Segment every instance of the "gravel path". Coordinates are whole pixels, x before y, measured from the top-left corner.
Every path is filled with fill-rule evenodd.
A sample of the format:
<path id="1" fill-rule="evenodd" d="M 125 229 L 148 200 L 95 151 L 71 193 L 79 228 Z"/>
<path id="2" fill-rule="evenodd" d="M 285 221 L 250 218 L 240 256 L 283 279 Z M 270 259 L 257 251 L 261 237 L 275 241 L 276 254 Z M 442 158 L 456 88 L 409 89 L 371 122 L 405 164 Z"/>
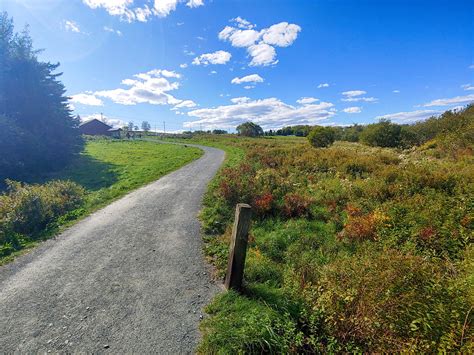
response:
<path id="1" fill-rule="evenodd" d="M 200 226 L 197 217 L 207 185 L 223 161 L 224 153 L 214 148 L 200 147 L 206 152 L 203 157 L 145 187 L 139 189 L 82 220 L 56 238 L 49 240 L 31 252 L 0 268 L 0 352 L 44 352 L 49 350 L 65 352 L 158 353 L 191 353 L 199 340 L 198 326 L 202 308 L 221 288 L 211 280 L 208 267 L 203 259 Z"/>

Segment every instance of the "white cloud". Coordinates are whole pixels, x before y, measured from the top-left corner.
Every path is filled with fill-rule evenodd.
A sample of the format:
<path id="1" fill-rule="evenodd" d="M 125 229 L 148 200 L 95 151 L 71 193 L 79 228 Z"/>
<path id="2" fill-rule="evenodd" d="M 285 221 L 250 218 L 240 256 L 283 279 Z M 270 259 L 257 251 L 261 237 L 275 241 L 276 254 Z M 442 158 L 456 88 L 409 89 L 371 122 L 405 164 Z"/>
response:
<path id="1" fill-rule="evenodd" d="M 434 110 L 417 110 L 415 111 L 405 112 L 401 112 L 377 116 L 376 119 L 388 119 L 394 122 L 401 123 L 412 123 L 417 121 L 424 120 L 430 117 L 438 115 L 443 112 Z"/>
<path id="2" fill-rule="evenodd" d="M 341 99 L 341 101 L 348 102 L 374 102 L 378 101 L 378 99 L 374 97 L 351 97 L 347 98 Z"/>
<path id="3" fill-rule="evenodd" d="M 378 101 L 378 99 L 374 97 L 363 97 L 362 95 L 368 94 L 366 93 L 368 92 L 361 90 L 353 90 L 349 91 L 341 92 L 344 97 L 341 101 L 348 102 L 374 102 Z"/>
<path id="4" fill-rule="evenodd" d="M 129 78 L 122 80 L 121 84 L 128 88 L 118 88 L 110 90 L 104 90 L 93 92 L 87 92 L 73 96 L 74 102 L 80 102 L 76 100 L 82 100 L 82 102 L 89 102 L 88 105 L 101 103 L 100 98 L 106 98 L 117 104 L 128 105 L 135 105 L 139 103 L 146 103 L 156 105 L 178 105 L 184 102 L 183 106 L 192 107 L 191 101 L 178 99 L 171 95 L 169 92 L 178 89 L 180 85 L 176 80 L 180 79 L 181 75 L 173 71 L 156 69 L 143 73 L 136 74 L 133 78 Z"/>
<path id="5" fill-rule="evenodd" d="M 262 29 L 263 37 L 263 42 L 267 44 L 282 47 L 286 47 L 291 45 L 295 41 L 297 37 L 299 32 L 301 31 L 301 27 L 295 24 L 289 24 L 286 22 L 281 22 L 281 23 L 273 25 L 266 29 Z"/>
<path id="6" fill-rule="evenodd" d="M 247 20 L 242 18 L 239 16 L 229 21 L 234 22 L 235 22 L 237 26 L 238 27 L 242 29 L 252 29 L 257 26 L 253 24 L 252 24 L 248 21 Z"/>
<path id="7" fill-rule="evenodd" d="M 77 95 L 72 95 L 70 98 L 70 102 L 77 103 L 90 106 L 103 106 L 103 101 L 90 92 L 84 92 L 86 93 L 75 94 Z"/>
<path id="8" fill-rule="evenodd" d="M 246 89 L 251 89 L 255 88 L 255 85 L 247 85 L 242 88 Z"/>
<path id="9" fill-rule="evenodd" d="M 352 114 L 355 113 L 360 113 L 362 111 L 361 107 L 355 106 L 351 107 L 348 107 L 342 110 L 343 112 Z"/>
<path id="10" fill-rule="evenodd" d="M 117 34 L 118 36 L 122 36 L 122 32 L 120 30 L 116 30 L 110 27 L 106 26 L 103 27 L 104 31 Z"/>
<path id="11" fill-rule="evenodd" d="M 174 108 L 192 108 L 197 106 L 197 105 L 194 101 L 190 100 L 185 100 L 174 106 Z"/>
<path id="12" fill-rule="evenodd" d="M 261 33 L 252 29 L 243 30 L 234 28 L 227 25 L 218 35 L 219 39 L 223 40 L 227 40 L 231 42 L 232 46 L 237 47 L 248 47 L 254 44 L 258 41 L 261 36 Z"/>
<path id="13" fill-rule="evenodd" d="M 260 76 L 257 74 L 250 74 L 252 75 L 248 75 L 241 78 L 236 77 L 231 80 L 232 85 L 233 84 L 252 83 L 260 83 L 264 82 L 264 79 Z"/>
<path id="14" fill-rule="evenodd" d="M 472 64 L 467 68 L 471 69 L 474 69 L 474 64 Z"/>
<path id="15" fill-rule="evenodd" d="M 225 64 L 231 59 L 231 55 L 230 53 L 225 51 L 220 50 L 215 52 L 203 54 L 195 58 L 192 62 L 193 65 L 199 65 L 220 64 Z"/>
<path id="16" fill-rule="evenodd" d="M 329 83 L 321 83 L 316 87 L 319 88 L 326 88 L 330 86 Z"/>
<path id="17" fill-rule="evenodd" d="M 203 0 L 190 0 L 185 4 L 190 8 L 195 8 L 201 6 L 205 5 L 204 4 Z"/>
<path id="18" fill-rule="evenodd" d="M 79 26 L 76 22 L 69 20 L 65 20 L 63 23 L 64 28 L 68 31 L 76 33 L 82 33 Z"/>
<path id="19" fill-rule="evenodd" d="M 468 94 L 470 95 L 462 96 L 458 96 L 453 98 L 449 98 L 437 99 L 427 103 L 423 105 L 424 107 L 441 106 L 446 106 L 458 104 L 467 104 L 474 101 L 474 94 Z"/>
<path id="20" fill-rule="evenodd" d="M 103 8 L 105 10 L 112 16 L 118 16 L 122 19 L 129 22 L 135 21 L 146 22 L 151 16 L 166 17 L 173 11 L 175 11 L 177 6 L 181 1 L 177 0 L 154 0 L 152 5 L 144 4 L 141 6 L 137 6 L 134 4 L 134 0 L 83 0 L 84 4 L 93 9 Z M 204 4 L 203 0 L 188 0 L 185 5 L 190 8 L 194 8 L 205 5 Z M 150 4 L 152 1 L 148 1 Z"/>
<path id="21" fill-rule="evenodd" d="M 183 69 L 188 67 L 188 64 L 186 63 L 181 64 L 179 65 L 181 69 L 182 68 Z"/>
<path id="22" fill-rule="evenodd" d="M 276 53 L 275 48 L 269 45 L 264 43 L 259 44 L 250 46 L 247 50 L 252 59 L 249 65 L 252 66 L 265 66 L 277 64 L 279 60 L 276 60 Z"/>
<path id="23" fill-rule="evenodd" d="M 334 104 L 327 102 L 322 102 L 318 104 L 310 104 L 296 107 L 285 103 L 276 98 L 270 98 L 259 100 L 248 100 L 245 98 L 240 100 L 235 100 L 234 104 L 195 110 L 188 112 L 188 116 L 199 118 L 195 121 L 185 122 L 184 126 L 188 128 L 197 127 L 202 125 L 204 129 L 222 128 L 229 129 L 234 128 L 241 123 L 248 121 L 252 121 L 260 125 L 265 129 L 272 129 L 290 125 L 303 124 L 326 124 L 328 119 L 335 115 Z"/>
<path id="24" fill-rule="evenodd" d="M 237 98 L 232 98 L 230 101 L 237 104 L 245 103 L 251 100 L 250 99 L 249 97 L 235 97 Z"/>
<path id="25" fill-rule="evenodd" d="M 398 93 L 396 94 L 400 93 L 400 90 L 394 90 L 391 92 L 396 93 Z"/>
<path id="26" fill-rule="evenodd" d="M 462 88 L 466 91 L 470 91 L 474 90 L 474 86 L 470 84 L 464 84 L 466 85 L 462 85 L 461 88 Z"/>
<path id="27" fill-rule="evenodd" d="M 301 30 L 301 27 L 295 24 L 290 24 L 286 22 L 282 22 L 263 29 L 259 31 L 255 30 L 255 25 L 244 19 L 238 17 L 230 21 L 234 22 L 236 27 L 231 26 L 227 26 L 218 34 L 218 38 L 224 41 L 229 41 L 232 46 L 247 48 L 248 55 L 252 58 L 249 66 L 264 66 L 277 64 L 275 47 L 286 47 L 292 45 L 297 38 L 298 34 Z"/>
<path id="28" fill-rule="evenodd" d="M 303 97 L 299 99 L 295 102 L 302 104 L 311 104 L 317 101 L 319 101 L 319 99 L 311 97 Z"/>
<path id="29" fill-rule="evenodd" d="M 360 90 L 353 90 L 349 91 L 341 92 L 343 93 L 341 94 L 347 97 L 354 97 L 363 95 L 367 93 L 366 91 Z"/>

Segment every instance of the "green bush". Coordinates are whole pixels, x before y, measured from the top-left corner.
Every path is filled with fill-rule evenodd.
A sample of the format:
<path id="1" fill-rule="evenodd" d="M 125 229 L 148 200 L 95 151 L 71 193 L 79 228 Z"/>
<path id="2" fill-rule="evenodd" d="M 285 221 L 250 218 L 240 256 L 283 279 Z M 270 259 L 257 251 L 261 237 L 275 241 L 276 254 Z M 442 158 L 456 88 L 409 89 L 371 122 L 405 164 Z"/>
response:
<path id="1" fill-rule="evenodd" d="M 390 122 L 389 120 L 382 120 L 378 123 L 368 125 L 361 134 L 360 139 L 362 142 L 371 146 L 386 147 L 399 147 L 401 144 L 401 133 L 402 131 L 401 126 Z"/>
<path id="2" fill-rule="evenodd" d="M 34 240 L 39 238 L 46 228 L 56 221 L 59 217 L 63 216 L 79 207 L 83 202 L 85 191 L 81 186 L 69 181 L 52 181 L 42 185 L 29 185 L 7 180 L 7 191 L 0 196 L 0 256 L 5 256 L 16 250 L 20 249 L 23 243 L 29 240 Z"/>
<path id="3" fill-rule="evenodd" d="M 311 130 L 307 137 L 311 145 L 318 148 L 327 147 L 333 144 L 336 136 L 333 128 L 329 127 L 317 126 Z"/>
<path id="4" fill-rule="evenodd" d="M 466 301 L 466 290 L 451 286 L 450 275 L 451 266 L 430 262 L 422 258 L 392 250 L 386 250 L 379 253 L 375 251 L 360 253 L 350 257 L 340 258 L 322 269 L 316 285 L 304 291 L 307 301 L 313 308 L 322 311 L 324 332 L 334 337 L 341 343 L 355 344 L 363 351 L 388 352 L 408 350 L 426 352 L 435 352 L 439 350 L 450 351 L 460 348 L 464 322 L 469 307 Z M 452 333 L 456 335 L 455 339 L 449 340 L 445 336 Z"/>

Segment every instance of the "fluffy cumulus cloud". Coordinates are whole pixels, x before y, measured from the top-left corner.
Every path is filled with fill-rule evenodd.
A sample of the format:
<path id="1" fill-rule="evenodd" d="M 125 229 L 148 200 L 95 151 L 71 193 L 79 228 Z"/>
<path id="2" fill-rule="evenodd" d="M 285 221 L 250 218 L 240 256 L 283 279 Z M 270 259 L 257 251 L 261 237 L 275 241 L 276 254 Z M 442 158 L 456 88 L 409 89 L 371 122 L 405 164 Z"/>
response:
<path id="1" fill-rule="evenodd" d="M 330 86 L 329 83 L 321 83 L 316 87 L 319 88 L 326 88 Z"/>
<path id="2" fill-rule="evenodd" d="M 443 111 L 429 110 L 415 110 L 417 111 L 401 112 L 383 115 L 376 117 L 376 119 L 388 119 L 394 122 L 401 123 L 412 123 L 418 121 L 424 120 L 433 116 L 439 115 Z"/>
<path id="3" fill-rule="evenodd" d="M 249 83 L 253 84 L 260 83 L 264 82 L 264 79 L 260 76 L 257 74 L 252 74 L 240 78 L 238 77 L 233 78 L 231 81 L 232 84 L 236 84 Z"/>
<path id="4" fill-rule="evenodd" d="M 460 87 L 462 88 L 466 91 L 473 91 L 474 89 L 474 85 L 469 84 L 465 84 Z"/>
<path id="5" fill-rule="evenodd" d="M 178 81 L 182 76 L 174 71 L 155 69 L 144 73 L 135 74 L 132 78 L 123 79 L 121 83 L 126 88 L 117 88 L 115 89 L 81 93 L 73 96 L 71 100 L 74 103 L 80 103 L 88 105 L 97 105 L 102 104 L 102 99 L 106 98 L 117 104 L 126 105 L 135 105 L 141 103 L 146 103 L 154 105 L 170 105 L 177 106 L 181 108 L 189 108 L 197 105 L 190 100 L 185 100 L 177 99 L 168 92 L 178 89 L 180 85 Z"/>
<path id="6" fill-rule="evenodd" d="M 192 62 L 193 65 L 199 65 L 220 64 L 225 64 L 231 59 L 231 55 L 230 53 L 225 51 L 220 50 L 215 52 L 203 54 L 195 58 Z"/>
<path id="7" fill-rule="evenodd" d="M 367 92 L 362 90 L 353 90 L 349 91 L 341 92 L 344 97 L 340 100 L 346 102 L 376 102 L 378 99 L 374 97 L 370 97 L 362 96 L 368 93 Z"/>
<path id="8" fill-rule="evenodd" d="M 343 112 L 348 113 L 350 114 L 359 113 L 362 111 L 361 107 L 355 106 L 351 107 L 348 107 L 342 110 Z"/>
<path id="9" fill-rule="evenodd" d="M 75 22 L 71 20 L 66 20 L 63 22 L 63 26 L 66 31 L 68 31 L 76 33 L 82 33 L 78 24 Z"/>
<path id="10" fill-rule="evenodd" d="M 284 126 L 300 124 L 308 124 L 312 125 L 329 123 L 328 120 L 335 115 L 335 110 L 332 103 L 326 102 L 321 102 L 317 104 L 310 104 L 295 106 L 287 104 L 276 98 L 270 98 L 258 100 L 251 100 L 244 97 L 232 99 L 233 104 L 220 106 L 213 108 L 208 108 L 193 110 L 187 113 L 191 117 L 195 117 L 198 119 L 194 121 L 185 122 L 184 126 L 188 128 L 198 127 L 202 125 L 203 129 L 212 129 L 216 128 L 231 129 L 244 122 L 248 121 L 252 121 L 260 125 L 265 129 L 274 129 Z"/>
<path id="11" fill-rule="evenodd" d="M 319 99 L 311 97 L 303 97 L 299 99 L 296 102 L 300 104 L 311 104 L 315 102 L 319 101 Z"/>
<path id="12" fill-rule="evenodd" d="M 460 105 L 464 104 L 468 104 L 472 102 L 474 102 L 474 94 L 469 94 L 469 95 L 453 97 L 454 98 L 447 98 L 437 99 L 427 103 L 423 105 L 424 107 L 441 106 Z"/>
<path id="13" fill-rule="evenodd" d="M 94 94 L 94 93 L 87 91 L 87 92 L 74 95 L 73 94 L 70 98 L 70 102 L 84 105 L 93 106 L 103 106 L 103 101 Z"/>
<path id="14" fill-rule="evenodd" d="M 282 22 L 263 29 L 259 31 L 255 29 L 255 25 L 244 19 L 238 17 L 231 20 L 234 26 L 226 26 L 218 35 L 219 39 L 230 42 L 232 46 L 236 47 L 247 48 L 247 54 L 251 57 L 250 66 L 263 66 L 272 65 L 278 63 L 276 59 L 276 52 L 275 47 L 287 47 L 293 44 L 302 28 L 295 24 L 290 24 L 286 22 Z"/>
<path id="15" fill-rule="evenodd" d="M 122 19 L 129 22 L 135 21 L 146 22 L 151 16 L 166 17 L 173 11 L 175 11 L 177 6 L 181 1 L 177 0 L 159 0 L 149 1 L 141 6 L 134 0 L 83 0 L 84 4 L 93 9 L 102 8 L 106 10 L 111 16 L 118 16 Z M 188 0 L 185 5 L 190 8 L 194 8 L 205 5 L 203 0 Z"/>

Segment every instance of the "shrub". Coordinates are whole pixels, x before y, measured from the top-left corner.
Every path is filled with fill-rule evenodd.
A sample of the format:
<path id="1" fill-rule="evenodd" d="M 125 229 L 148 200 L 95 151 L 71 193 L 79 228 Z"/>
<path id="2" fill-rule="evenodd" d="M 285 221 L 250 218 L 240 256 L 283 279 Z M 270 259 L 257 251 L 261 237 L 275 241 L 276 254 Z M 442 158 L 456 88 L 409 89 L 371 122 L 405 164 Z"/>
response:
<path id="1" fill-rule="evenodd" d="M 324 127 L 318 126 L 312 129 L 308 135 L 308 139 L 310 143 L 313 147 L 327 147 L 333 144 L 335 140 L 335 133 L 333 128 L 329 127 Z"/>
<path id="2" fill-rule="evenodd" d="M 85 193 L 84 189 L 75 183 L 68 181 L 52 181 L 42 185 L 27 185 L 12 181 L 7 181 L 8 188 L 7 192 L 0 196 L 0 246 L 4 247 L 2 256 L 10 254 L 13 250 L 20 249 L 22 241 L 37 239 L 46 228 L 60 217 L 77 208 L 82 204 Z"/>
<path id="3" fill-rule="evenodd" d="M 390 122 L 391 121 L 382 119 L 379 123 L 373 124 L 368 125 L 365 129 L 361 134 L 360 138 L 362 142 L 371 146 L 388 147 L 399 147 L 401 143 L 401 126 Z"/>
<path id="4" fill-rule="evenodd" d="M 370 252 L 339 259 L 323 269 L 317 285 L 318 293 L 307 290 L 306 295 L 310 304 L 323 312 L 325 332 L 336 338 L 342 343 L 355 343 L 364 351 L 387 352 L 400 351 L 408 349 L 424 352 L 435 352 L 441 348 L 453 350 L 460 348 L 461 333 L 463 329 L 464 319 L 469 307 L 463 290 L 450 287 L 448 269 L 442 264 L 430 262 L 422 258 L 410 255 L 405 255 L 393 250 L 387 250 L 380 253 Z M 446 343 L 446 334 L 456 333 L 456 339 Z"/>

